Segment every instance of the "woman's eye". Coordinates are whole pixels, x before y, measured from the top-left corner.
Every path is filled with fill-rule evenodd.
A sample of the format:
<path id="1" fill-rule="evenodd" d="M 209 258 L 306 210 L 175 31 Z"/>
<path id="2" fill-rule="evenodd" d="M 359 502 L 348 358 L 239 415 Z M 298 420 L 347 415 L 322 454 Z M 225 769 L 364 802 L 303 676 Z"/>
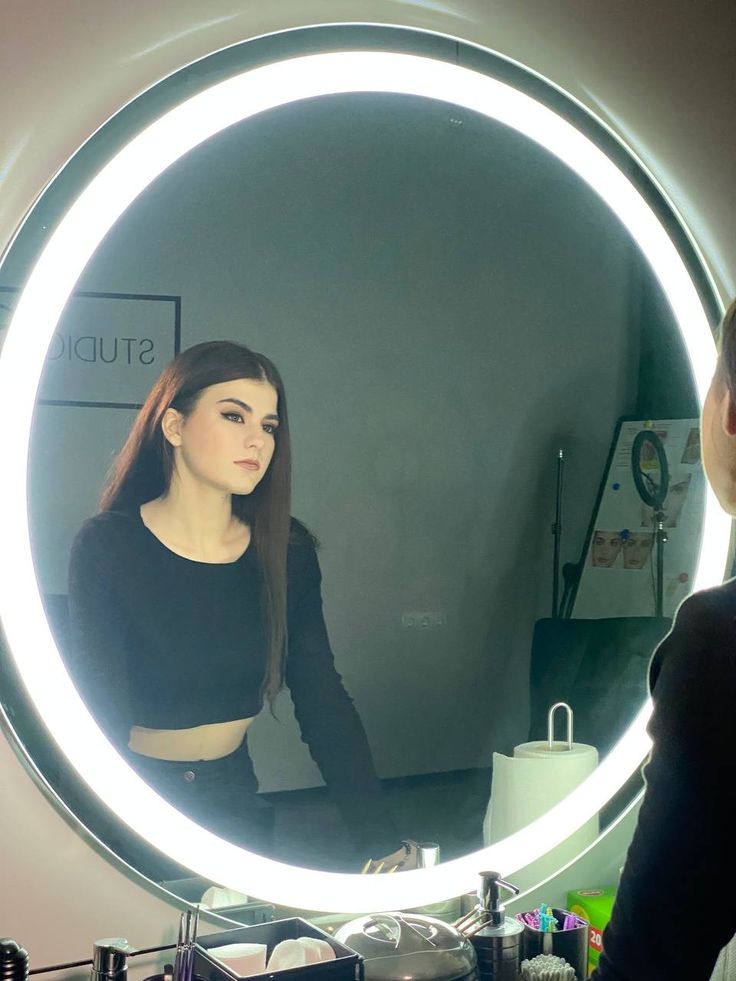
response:
<path id="1" fill-rule="evenodd" d="M 277 429 L 277 425 L 267 423 L 262 426 L 264 432 L 270 435 L 275 435 Z"/>
<path id="2" fill-rule="evenodd" d="M 221 414 L 224 416 L 222 417 L 230 421 L 241 423 L 243 422 L 242 416 L 236 412 L 226 412 Z"/>

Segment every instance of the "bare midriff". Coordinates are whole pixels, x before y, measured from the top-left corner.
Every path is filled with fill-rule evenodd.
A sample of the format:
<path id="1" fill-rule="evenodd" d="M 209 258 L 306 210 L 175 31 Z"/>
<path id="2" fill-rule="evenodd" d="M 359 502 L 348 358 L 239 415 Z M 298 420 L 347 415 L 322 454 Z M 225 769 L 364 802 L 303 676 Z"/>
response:
<path id="1" fill-rule="evenodd" d="M 144 756 L 163 760 L 184 762 L 189 761 L 216 760 L 228 755 L 240 747 L 253 718 L 210 724 L 183 729 L 154 729 L 137 726 L 131 727 L 128 745 L 129 749 Z"/>

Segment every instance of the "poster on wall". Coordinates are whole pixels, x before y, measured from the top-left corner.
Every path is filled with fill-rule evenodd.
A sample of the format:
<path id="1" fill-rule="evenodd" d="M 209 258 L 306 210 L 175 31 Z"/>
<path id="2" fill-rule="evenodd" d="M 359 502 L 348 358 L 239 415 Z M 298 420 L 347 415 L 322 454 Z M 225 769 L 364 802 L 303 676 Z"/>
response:
<path id="1" fill-rule="evenodd" d="M 179 296 L 78 291 L 70 297 L 50 342 L 38 391 L 38 402 L 43 405 L 131 409 L 139 407 L 164 366 L 180 351 L 181 301 Z M 9 321 L 18 290 L 0 287 L 0 333 Z"/>
<path id="2" fill-rule="evenodd" d="M 685 419 L 647 420 L 619 420 L 584 549 L 579 582 L 571 614 L 574 618 L 643 617 L 655 615 L 656 589 L 656 529 L 653 509 L 643 502 L 635 486 L 632 468 L 632 449 L 637 433 L 649 429 L 658 436 L 664 449 L 669 472 L 669 488 L 663 506 L 665 528 L 663 614 L 672 618 L 681 601 L 691 592 L 701 537 L 705 482 L 701 461 L 698 418 Z M 657 463 L 643 459 L 642 470 Z"/>

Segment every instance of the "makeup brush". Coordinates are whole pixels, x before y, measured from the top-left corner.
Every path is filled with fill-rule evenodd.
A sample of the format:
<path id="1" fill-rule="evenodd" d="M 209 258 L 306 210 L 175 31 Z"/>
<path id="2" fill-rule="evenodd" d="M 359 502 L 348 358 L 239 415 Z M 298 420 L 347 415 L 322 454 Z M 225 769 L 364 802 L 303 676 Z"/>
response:
<path id="1" fill-rule="evenodd" d="M 187 938 L 185 967 L 183 981 L 192 981 L 194 954 L 194 947 L 196 942 L 198 930 L 200 908 L 198 904 L 193 915 L 190 914 L 189 927 Z"/>
<path id="2" fill-rule="evenodd" d="M 194 950 L 198 929 L 200 908 L 197 904 L 194 914 L 189 909 L 181 914 L 175 960 L 173 971 L 173 981 L 191 981 L 193 970 Z"/>
<path id="3" fill-rule="evenodd" d="M 185 914 L 182 912 L 180 916 L 180 922 L 173 969 L 173 981 L 181 981 L 182 971 L 183 949 L 185 926 Z"/>

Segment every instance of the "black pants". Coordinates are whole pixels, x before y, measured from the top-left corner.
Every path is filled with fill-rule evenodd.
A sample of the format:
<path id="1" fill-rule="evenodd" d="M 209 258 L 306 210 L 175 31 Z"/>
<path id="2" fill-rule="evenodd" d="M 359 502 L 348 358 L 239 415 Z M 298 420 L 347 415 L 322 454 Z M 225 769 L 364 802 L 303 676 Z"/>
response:
<path id="1" fill-rule="evenodd" d="M 258 796 L 257 780 L 247 748 L 247 739 L 240 748 L 225 757 L 210 761 L 169 761 L 150 758 L 128 750 L 125 755 L 131 765 L 149 785 L 177 809 L 208 830 L 233 843 L 263 855 L 269 855 L 273 848 L 273 808 Z"/>

